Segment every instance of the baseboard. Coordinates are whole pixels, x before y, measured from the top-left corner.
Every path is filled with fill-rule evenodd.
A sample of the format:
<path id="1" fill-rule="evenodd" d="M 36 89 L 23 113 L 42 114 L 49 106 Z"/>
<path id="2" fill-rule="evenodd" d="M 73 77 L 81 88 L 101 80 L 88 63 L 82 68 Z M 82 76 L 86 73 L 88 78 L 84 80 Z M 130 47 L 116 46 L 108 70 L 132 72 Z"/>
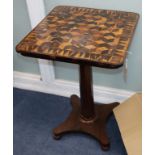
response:
<path id="1" fill-rule="evenodd" d="M 18 88 L 23 89 L 29 90 L 42 92 L 52 94 L 68 97 L 72 96 L 71 95 L 71 94 L 75 94 L 79 95 L 79 84 L 76 82 L 72 82 L 64 80 L 55 80 L 51 83 L 53 84 L 47 84 L 42 81 L 39 75 L 37 75 L 26 73 L 14 71 L 14 87 Z M 129 97 L 134 94 L 134 92 L 118 89 L 106 87 L 94 86 L 94 98 L 96 102 L 104 103 L 108 103 L 117 101 L 121 102 L 123 101 Z"/>

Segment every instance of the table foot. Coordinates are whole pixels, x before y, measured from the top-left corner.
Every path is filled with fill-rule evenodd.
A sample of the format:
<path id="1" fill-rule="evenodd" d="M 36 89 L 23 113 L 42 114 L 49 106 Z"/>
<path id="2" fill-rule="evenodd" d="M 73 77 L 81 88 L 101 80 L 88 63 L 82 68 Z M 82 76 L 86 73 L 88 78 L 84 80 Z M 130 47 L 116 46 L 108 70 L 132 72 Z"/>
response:
<path id="1" fill-rule="evenodd" d="M 55 135 L 57 134 L 53 134 L 53 138 L 56 140 L 60 140 L 62 136 L 61 134 Z"/>
<path id="2" fill-rule="evenodd" d="M 103 150 L 108 150 L 110 146 L 110 143 L 108 137 L 106 133 L 105 127 L 106 121 L 109 116 L 112 112 L 113 108 L 119 105 L 119 103 L 117 102 L 109 104 L 95 104 L 95 110 L 96 116 L 95 118 L 91 120 L 87 120 L 80 116 L 80 100 L 78 96 L 74 95 L 72 95 L 71 98 L 72 111 L 71 112 L 66 120 L 61 124 L 53 130 L 54 139 L 60 139 L 63 134 L 70 132 L 82 132 L 88 134 L 92 136 L 99 141 Z"/>

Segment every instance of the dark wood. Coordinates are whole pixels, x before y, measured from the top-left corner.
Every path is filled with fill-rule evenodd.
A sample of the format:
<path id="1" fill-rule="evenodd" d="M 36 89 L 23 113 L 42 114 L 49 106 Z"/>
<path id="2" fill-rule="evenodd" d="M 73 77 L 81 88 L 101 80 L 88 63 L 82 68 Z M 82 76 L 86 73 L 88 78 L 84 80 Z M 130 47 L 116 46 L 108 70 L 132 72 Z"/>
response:
<path id="1" fill-rule="evenodd" d="M 82 7 L 66 6 L 57 6 L 16 46 L 16 51 L 24 55 L 34 57 L 38 57 L 44 59 L 65 61 L 77 63 L 85 63 L 97 66 L 108 68 L 116 68 L 121 66 L 124 62 L 128 49 L 130 43 L 139 17 L 137 13 L 121 11 L 111 10 L 106 10 L 87 8 Z"/>
<path id="2" fill-rule="evenodd" d="M 78 64 L 87 64 L 87 65 L 99 67 L 112 69 L 116 69 L 123 66 L 123 63 L 121 64 L 116 65 L 103 63 L 97 62 L 93 62 L 93 63 L 90 61 L 85 60 L 85 62 L 81 61 L 83 60 L 77 60 L 79 61 L 69 58 L 62 58 L 58 57 L 54 58 L 48 55 L 45 55 L 33 53 L 28 53 L 24 54 L 26 53 L 21 53 L 21 55 L 29 57 L 38 58 L 49 60 L 59 61 L 64 62 Z"/>
<path id="3" fill-rule="evenodd" d="M 80 65 L 80 88 L 81 104 L 81 117 L 86 120 L 90 120 L 94 119 L 95 115 L 94 104 L 93 96 L 92 79 L 92 68 L 90 66 L 86 65 Z"/>
<path id="4" fill-rule="evenodd" d="M 55 139 L 60 139 L 63 134 L 70 132 L 82 132 L 90 135 L 97 139 L 100 143 L 103 150 L 105 150 L 109 149 L 110 143 L 108 137 L 106 133 L 105 124 L 106 126 L 106 121 L 108 117 L 112 112 L 113 108 L 120 104 L 117 102 L 109 104 L 94 104 L 93 96 L 92 79 L 92 71 L 90 66 L 86 65 L 80 65 L 80 89 L 81 99 L 76 95 L 71 95 L 71 100 L 72 110 L 67 119 L 61 124 L 53 130 L 53 134 Z"/>

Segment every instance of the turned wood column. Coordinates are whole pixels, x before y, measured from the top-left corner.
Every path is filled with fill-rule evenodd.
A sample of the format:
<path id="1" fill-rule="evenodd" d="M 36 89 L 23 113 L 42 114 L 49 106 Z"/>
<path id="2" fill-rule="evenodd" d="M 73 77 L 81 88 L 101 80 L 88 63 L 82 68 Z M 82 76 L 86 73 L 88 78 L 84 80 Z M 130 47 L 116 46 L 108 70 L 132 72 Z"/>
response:
<path id="1" fill-rule="evenodd" d="M 88 121 L 94 119 L 95 117 L 94 101 L 93 97 L 93 93 L 92 76 L 92 70 L 91 66 L 83 64 L 80 64 L 80 88 L 81 104 L 81 108 L 80 115 L 81 113 L 81 118 L 87 121 L 88 119 Z"/>

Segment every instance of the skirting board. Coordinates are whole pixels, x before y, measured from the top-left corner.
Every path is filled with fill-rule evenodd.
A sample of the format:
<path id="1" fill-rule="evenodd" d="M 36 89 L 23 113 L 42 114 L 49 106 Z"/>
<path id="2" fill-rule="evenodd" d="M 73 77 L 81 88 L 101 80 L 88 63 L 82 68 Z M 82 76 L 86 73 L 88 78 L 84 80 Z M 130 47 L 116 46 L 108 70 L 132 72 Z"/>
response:
<path id="1" fill-rule="evenodd" d="M 35 91 L 46 93 L 53 94 L 61 96 L 69 97 L 73 94 L 75 94 L 79 95 L 79 84 L 76 82 L 72 82 L 64 80 L 57 80 L 59 79 L 54 80 L 51 84 L 47 84 L 42 81 L 39 75 L 32 74 L 14 71 L 14 82 L 13 86 L 17 88 Z M 94 92 L 94 99 L 96 102 L 103 103 L 109 103 L 114 102 L 116 101 L 121 102 L 128 98 L 136 92 L 133 92 L 124 90 L 106 87 L 97 86 L 93 86 Z"/>

